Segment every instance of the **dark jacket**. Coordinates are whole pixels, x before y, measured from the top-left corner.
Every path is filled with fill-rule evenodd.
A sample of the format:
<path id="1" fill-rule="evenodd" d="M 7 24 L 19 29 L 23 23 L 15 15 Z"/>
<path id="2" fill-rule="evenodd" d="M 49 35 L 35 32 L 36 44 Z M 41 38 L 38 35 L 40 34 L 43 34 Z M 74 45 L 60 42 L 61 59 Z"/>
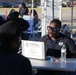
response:
<path id="1" fill-rule="evenodd" d="M 23 56 L 19 54 L 17 54 L 16 50 L 12 49 L 14 50 L 5 50 L 7 51 L 3 50 L 5 51 L 0 51 L 0 75 L 32 75 L 32 68 L 29 60 Z"/>
<path id="2" fill-rule="evenodd" d="M 48 36 L 50 35 L 46 35 L 41 38 L 40 41 L 44 42 L 45 44 L 46 55 L 48 56 L 49 55 L 56 57 L 60 57 L 61 56 L 61 52 L 62 44 L 66 45 L 67 51 L 67 57 L 72 57 L 73 54 L 76 54 L 76 50 L 74 41 L 69 37 L 65 35 L 60 33 L 58 39 L 56 41 L 52 41 L 50 37 Z"/>

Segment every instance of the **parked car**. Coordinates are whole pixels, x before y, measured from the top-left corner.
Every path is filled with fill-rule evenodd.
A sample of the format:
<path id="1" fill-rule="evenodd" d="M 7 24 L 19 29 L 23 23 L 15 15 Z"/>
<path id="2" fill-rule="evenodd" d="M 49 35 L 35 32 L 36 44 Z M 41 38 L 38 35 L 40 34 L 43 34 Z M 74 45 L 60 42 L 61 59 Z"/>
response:
<path id="1" fill-rule="evenodd" d="M 32 7 L 32 2 L 26 2 L 26 7 Z M 33 7 L 37 7 L 35 3 L 34 2 Z"/>
<path id="2" fill-rule="evenodd" d="M 67 2 L 62 2 L 62 7 L 67 7 Z"/>
<path id="3" fill-rule="evenodd" d="M 11 7 L 18 8 L 19 6 L 22 2 L 15 2 L 17 3 L 13 3 Z"/>
<path id="4" fill-rule="evenodd" d="M 41 6 L 40 2 L 35 2 L 35 4 L 38 8 L 39 7 Z"/>
<path id="5" fill-rule="evenodd" d="M 0 2 L 0 8 L 9 7 L 11 7 L 11 4 L 10 3 Z"/>

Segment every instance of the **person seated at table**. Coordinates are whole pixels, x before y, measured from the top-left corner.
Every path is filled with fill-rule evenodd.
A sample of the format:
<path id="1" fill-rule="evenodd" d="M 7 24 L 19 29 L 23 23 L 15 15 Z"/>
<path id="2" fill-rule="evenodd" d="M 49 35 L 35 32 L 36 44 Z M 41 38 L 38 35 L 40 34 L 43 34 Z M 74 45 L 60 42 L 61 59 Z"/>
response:
<path id="1" fill-rule="evenodd" d="M 74 41 L 69 37 L 68 36 L 61 33 L 60 30 L 62 25 L 61 21 L 57 19 L 53 19 L 50 23 L 51 24 L 47 27 L 48 31 L 48 34 L 43 36 L 44 37 L 41 37 L 39 41 L 40 41 L 44 42 L 45 46 L 45 51 L 46 49 L 45 53 L 46 51 L 46 56 L 52 56 L 56 58 L 60 58 L 61 56 L 61 49 L 63 45 L 65 45 L 67 49 L 67 52 L 66 57 L 69 58 L 73 56 L 74 55 L 76 55 L 76 49 Z M 52 71 L 48 70 L 39 70 L 38 68 L 37 72 L 38 71 L 36 75 L 60 75 L 60 72 L 53 71 L 51 70 Z"/>
<path id="2" fill-rule="evenodd" d="M 33 18 L 34 22 L 34 28 L 35 26 L 38 22 L 38 15 L 36 10 L 34 8 L 33 10 L 33 17 L 34 19 Z M 29 15 L 31 15 L 32 17 L 32 10 L 30 10 Z"/>
<path id="3" fill-rule="evenodd" d="M 29 27 L 29 23 L 25 20 L 22 18 L 17 17 L 19 16 L 19 12 L 15 11 L 16 12 L 12 12 L 10 15 L 10 16 L 6 22 L 10 20 L 14 20 L 15 21 L 20 25 L 21 25 L 22 29 L 22 31 L 26 31 Z"/>
<path id="4" fill-rule="evenodd" d="M 61 49 L 63 45 L 65 45 L 67 49 L 67 52 L 66 57 L 69 58 L 73 56 L 74 55 L 76 55 L 76 50 L 75 43 L 69 36 L 65 35 L 60 32 L 62 25 L 61 21 L 57 19 L 53 19 L 50 23 L 51 24 L 47 27 L 48 33 L 48 34 L 43 36 L 40 40 L 41 41 L 45 43 L 46 56 L 53 56 L 59 58 L 61 55 Z"/>
<path id="5" fill-rule="evenodd" d="M 19 12 L 16 11 L 12 13 L 11 12 L 10 16 L 6 21 L 6 22 L 10 20 L 14 20 L 16 22 L 21 26 L 22 30 L 23 31 L 27 31 L 29 27 L 30 26 L 28 22 L 22 18 L 17 17 L 19 16 Z M 26 39 L 28 39 L 28 35 L 23 33 L 22 31 L 21 38 L 22 39 L 28 40 Z"/>
<path id="6" fill-rule="evenodd" d="M 18 55 L 19 47 L 21 42 L 20 38 L 21 36 L 22 30 L 19 24 L 14 21 L 10 20 L 12 21 L 9 21 L 6 23 L 0 26 L 0 74 L 3 75 L 32 75 L 32 67 L 30 62 L 29 59 L 19 54 Z"/>

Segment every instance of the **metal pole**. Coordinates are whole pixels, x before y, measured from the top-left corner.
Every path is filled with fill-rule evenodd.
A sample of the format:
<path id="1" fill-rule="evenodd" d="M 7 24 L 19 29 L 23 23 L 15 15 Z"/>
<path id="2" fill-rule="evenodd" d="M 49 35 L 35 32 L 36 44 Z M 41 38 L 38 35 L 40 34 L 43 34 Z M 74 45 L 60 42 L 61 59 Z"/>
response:
<path id="1" fill-rule="evenodd" d="M 60 0 L 60 8 L 59 6 L 60 10 L 60 13 L 59 20 L 62 20 L 62 0 Z"/>
<path id="2" fill-rule="evenodd" d="M 42 23 L 41 24 L 42 28 L 42 32 L 41 36 L 43 36 L 45 34 L 44 31 L 44 1 L 42 4 Z"/>
<path id="3" fill-rule="evenodd" d="M 54 19 L 54 0 L 52 0 L 52 16 L 53 14 L 52 19 Z"/>
<path id="4" fill-rule="evenodd" d="M 47 11 L 47 4 L 46 0 L 43 1 L 45 1 L 44 4 L 44 36 L 46 33 L 46 23 Z"/>
<path id="5" fill-rule="evenodd" d="M 33 18 L 33 7 L 34 1 L 32 0 L 32 20 Z"/>
<path id="6" fill-rule="evenodd" d="M 71 4 L 72 2 L 71 11 L 71 38 L 73 38 L 72 32 L 73 26 L 73 0 L 72 0 Z"/>
<path id="7" fill-rule="evenodd" d="M 44 0 L 43 6 L 42 9 L 42 36 L 46 34 L 46 22 L 47 10 L 47 4 L 46 0 Z"/>
<path id="8" fill-rule="evenodd" d="M 34 40 L 34 19 L 33 15 L 34 11 L 33 13 L 33 5 L 34 7 L 33 3 L 34 5 L 34 1 L 32 0 L 32 40 Z"/>

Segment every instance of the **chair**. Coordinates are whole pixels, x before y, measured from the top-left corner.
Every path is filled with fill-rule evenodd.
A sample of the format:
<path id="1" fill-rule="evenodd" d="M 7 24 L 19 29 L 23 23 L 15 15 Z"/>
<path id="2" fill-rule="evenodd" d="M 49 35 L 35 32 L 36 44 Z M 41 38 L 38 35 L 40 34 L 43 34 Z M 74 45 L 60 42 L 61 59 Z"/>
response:
<path id="1" fill-rule="evenodd" d="M 0 16 L 2 16 L 4 20 L 6 20 L 6 16 L 2 14 Z"/>
<path id="2" fill-rule="evenodd" d="M 30 27 L 29 26 L 28 31 L 30 31 L 31 32 L 33 28 L 32 29 L 33 25 L 33 21 L 32 16 L 28 15 L 24 15 L 23 18 L 25 20 L 29 23 Z"/>
<path id="3" fill-rule="evenodd" d="M 41 32 L 41 28 L 40 25 L 41 27 L 41 22 L 38 22 L 35 26 L 33 22 L 34 22 L 34 18 L 33 20 L 32 17 L 28 15 L 24 15 L 23 18 L 24 20 L 28 21 L 28 22 L 30 26 L 27 31 L 25 31 L 23 32 L 29 34 L 29 36 L 28 40 L 39 40 L 37 39 L 41 37 L 41 33 L 40 30 Z"/>
<path id="4" fill-rule="evenodd" d="M 29 37 L 29 41 L 30 40 L 38 41 L 41 36 L 41 22 L 38 22 L 35 26 L 32 33 Z"/>

